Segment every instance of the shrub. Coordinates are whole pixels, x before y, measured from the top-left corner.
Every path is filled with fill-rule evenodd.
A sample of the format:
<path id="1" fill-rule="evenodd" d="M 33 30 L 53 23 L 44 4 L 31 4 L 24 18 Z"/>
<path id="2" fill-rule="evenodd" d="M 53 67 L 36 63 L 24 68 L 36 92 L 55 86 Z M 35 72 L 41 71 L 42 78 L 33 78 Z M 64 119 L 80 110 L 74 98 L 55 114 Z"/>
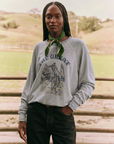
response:
<path id="1" fill-rule="evenodd" d="M 17 28 L 18 26 L 15 21 L 11 21 L 11 22 L 6 23 L 8 24 L 3 24 L 3 27 L 7 29 L 10 28 Z"/>
<path id="2" fill-rule="evenodd" d="M 4 20 L 6 19 L 2 16 L 0 16 L 0 20 Z"/>
<path id="3" fill-rule="evenodd" d="M 79 31 L 92 32 L 100 29 L 101 28 L 103 27 L 99 25 L 100 20 L 98 18 L 94 17 L 90 17 L 88 18 L 84 16 L 85 17 L 82 17 L 81 21 L 79 23 Z"/>
<path id="4" fill-rule="evenodd" d="M 106 20 L 101 23 L 103 23 L 113 21 L 112 19 L 106 19 Z"/>

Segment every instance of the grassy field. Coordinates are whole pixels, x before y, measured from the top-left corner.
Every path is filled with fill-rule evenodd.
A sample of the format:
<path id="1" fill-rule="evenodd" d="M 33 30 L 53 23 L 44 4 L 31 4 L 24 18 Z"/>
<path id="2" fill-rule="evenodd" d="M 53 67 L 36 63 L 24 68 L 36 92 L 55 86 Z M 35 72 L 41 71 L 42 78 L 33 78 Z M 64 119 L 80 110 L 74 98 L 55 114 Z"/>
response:
<path id="1" fill-rule="evenodd" d="M 32 52 L 22 52 L 4 51 L 0 51 L 0 76 L 27 76 L 29 69 L 32 57 Z M 92 60 L 95 76 L 96 77 L 101 77 L 114 78 L 114 55 L 100 55 L 92 54 L 90 55 Z M 0 81 L 0 91 L 12 91 L 16 92 L 18 91 L 22 91 L 25 84 L 25 81 L 20 81 L 14 80 L 16 81 L 10 81 L 6 80 L 4 81 Z M 96 82 L 96 88 L 94 92 L 95 93 L 96 93 L 103 94 L 101 93 L 108 94 L 114 94 L 113 87 L 114 89 L 114 82 Z"/>
<path id="2" fill-rule="evenodd" d="M 93 66 L 95 75 L 95 77 L 108 77 L 109 78 L 114 77 L 114 55 L 105 55 L 101 54 L 103 55 L 92 54 L 90 55 L 91 57 Z"/>
<path id="3" fill-rule="evenodd" d="M 0 76 L 23 76 L 27 75 L 31 61 L 32 56 L 32 52 L 17 52 L 7 51 L 9 52 L 5 51 L 0 51 Z M 90 55 L 91 57 L 95 74 L 96 77 L 114 77 L 114 55 L 102 55 L 92 54 Z"/>
<path id="4" fill-rule="evenodd" d="M 0 51 L 0 76 L 23 76 L 27 75 L 29 68 L 32 56 L 32 53 L 30 52 L 11 52 L 13 51 L 9 52 L 11 51 L 8 52 L 4 51 Z"/>

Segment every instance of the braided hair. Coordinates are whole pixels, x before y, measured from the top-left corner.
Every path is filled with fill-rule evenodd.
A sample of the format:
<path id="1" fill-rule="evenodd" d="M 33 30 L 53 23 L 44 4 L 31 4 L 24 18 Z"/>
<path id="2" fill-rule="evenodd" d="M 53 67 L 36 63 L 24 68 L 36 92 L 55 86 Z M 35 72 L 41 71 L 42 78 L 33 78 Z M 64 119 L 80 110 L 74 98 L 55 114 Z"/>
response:
<path id="1" fill-rule="evenodd" d="M 62 14 L 64 20 L 64 24 L 63 28 L 64 26 L 65 35 L 67 36 L 71 36 L 70 28 L 68 20 L 68 15 L 66 9 L 63 4 L 62 4 L 59 2 L 51 2 L 49 3 L 44 7 L 43 12 L 43 40 L 49 39 L 48 38 L 48 30 L 46 26 L 45 20 L 45 16 L 46 12 L 49 7 L 50 6 L 54 4 L 55 5 L 59 8 Z"/>

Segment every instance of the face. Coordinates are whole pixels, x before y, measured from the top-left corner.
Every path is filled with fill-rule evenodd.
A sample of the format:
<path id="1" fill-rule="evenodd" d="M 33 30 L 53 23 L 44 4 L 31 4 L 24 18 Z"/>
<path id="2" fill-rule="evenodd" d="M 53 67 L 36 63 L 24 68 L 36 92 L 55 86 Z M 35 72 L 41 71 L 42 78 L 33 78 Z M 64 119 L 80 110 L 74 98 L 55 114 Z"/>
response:
<path id="1" fill-rule="evenodd" d="M 61 12 L 59 8 L 55 5 L 51 5 L 47 10 L 46 12 L 45 19 L 46 26 L 48 30 L 49 30 L 51 35 L 54 36 L 56 33 L 56 36 L 59 36 L 62 31 L 62 30 L 64 23 L 63 17 Z"/>

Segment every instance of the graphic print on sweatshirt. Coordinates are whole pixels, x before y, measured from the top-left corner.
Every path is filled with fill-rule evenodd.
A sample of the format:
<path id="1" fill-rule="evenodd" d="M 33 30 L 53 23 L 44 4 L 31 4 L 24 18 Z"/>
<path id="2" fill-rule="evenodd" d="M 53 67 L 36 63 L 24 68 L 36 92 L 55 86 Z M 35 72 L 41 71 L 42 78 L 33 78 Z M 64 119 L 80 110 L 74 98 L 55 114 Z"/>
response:
<path id="1" fill-rule="evenodd" d="M 53 94 L 58 95 L 62 95 L 62 90 L 63 84 L 65 81 L 65 77 L 64 68 L 62 64 L 61 65 L 60 72 L 58 69 L 56 65 L 56 63 L 51 64 L 53 65 L 49 65 L 45 64 L 45 66 L 42 72 L 41 79 L 41 91 L 45 91 L 44 92 Z"/>

